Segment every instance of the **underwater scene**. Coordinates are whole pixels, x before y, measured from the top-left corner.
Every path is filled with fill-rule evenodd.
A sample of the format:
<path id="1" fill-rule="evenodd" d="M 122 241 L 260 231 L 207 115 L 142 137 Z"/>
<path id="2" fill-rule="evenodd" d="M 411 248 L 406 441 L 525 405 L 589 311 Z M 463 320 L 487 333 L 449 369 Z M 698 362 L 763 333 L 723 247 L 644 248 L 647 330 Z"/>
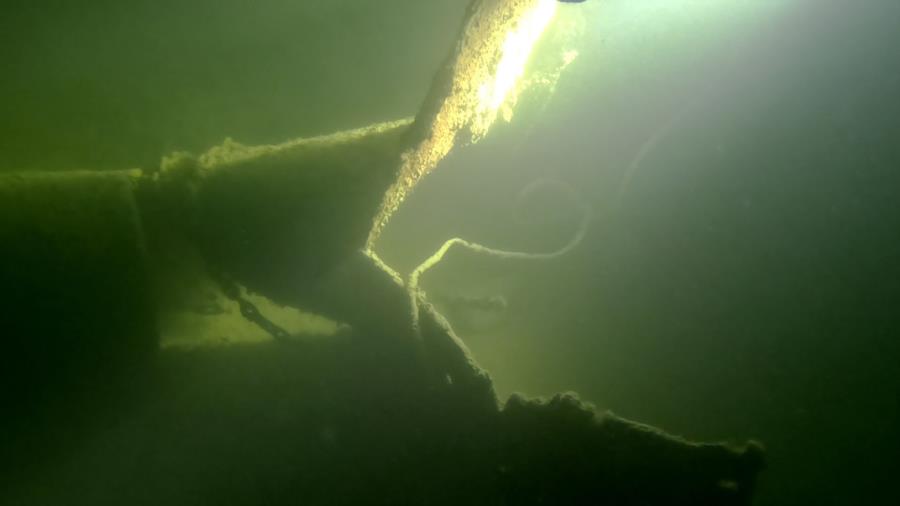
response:
<path id="1" fill-rule="evenodd" d="M 210 505 L 444 505 L 765 506 L 898 504 L 900 435 L 900 0 L 90 0 L 7 0 L 0 16 L 0 506 Z"/>

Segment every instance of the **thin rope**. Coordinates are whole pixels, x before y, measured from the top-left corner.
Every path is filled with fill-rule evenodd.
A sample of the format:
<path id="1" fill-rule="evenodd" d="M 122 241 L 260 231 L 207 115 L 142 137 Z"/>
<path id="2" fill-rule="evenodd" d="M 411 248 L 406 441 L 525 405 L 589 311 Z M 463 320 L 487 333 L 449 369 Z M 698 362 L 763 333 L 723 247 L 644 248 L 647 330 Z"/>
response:
<path id="1" fill-rule="evenodd" d="M 560 181 L 552 180 L 537 180 L 524 188 L 520 194 L 529 193 L 540 187 L 555 186 L 564 190 L 581 211 L 581 220 L 574 236 L 562 247 L 552 252 L 538 253 L 523 252 L 502 250 L 485 246 L 456 237 L 448 240 L 433 254 L 412 271 L 407 282 L 407 291 L 410 301 L 413 326 L 416 332 L 419 333 L 419 299 L 421 292 L 419 288 L 421 277 L 424 273 L 438 264 L 452 247 L 458 245 L 476 253 L 487 255 L 496 258 L 514 260 L 533 260 L 537 261 L 550 260 L 561 257 L 576 248 L 584 239 L 591 221 L 593 212 L 590 204 L 581 199 L 572 187 Z"/>

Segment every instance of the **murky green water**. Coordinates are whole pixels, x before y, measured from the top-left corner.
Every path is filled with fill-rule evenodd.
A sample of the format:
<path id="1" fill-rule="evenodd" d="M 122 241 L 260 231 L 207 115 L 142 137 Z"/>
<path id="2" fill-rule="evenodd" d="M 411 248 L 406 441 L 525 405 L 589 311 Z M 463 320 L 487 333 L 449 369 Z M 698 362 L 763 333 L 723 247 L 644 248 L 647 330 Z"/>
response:
<path id="1" fill-rule="evenodd" d="M 377 250 L 386 263 L 405 274 L 455 235 L 505 250 L 549 252 L 570 240 L 580 217 L 565 195 L 549 193 L 522 200 L 518 192 L 539 178 L 564 181 L 594 208 L 583 243 L 563 257 L 546 261 L 504 260 L 455 250 L 423 278 L 422 286 L 491 376 L 501 401 L 514 392 L 539 397 L 571 390 L 598 407 L 697 441 L 762 441 L 767 454 L 754 505 L 862 504 L 895 492 L 899 380 L 896 305 L 900 275 L 899 142 L 900 4 L 886 0 L 814 1 L 591 0 L 559 7 L 554 41 L 542 51 L 578 51 L 552 91 L 523 97 L 511 124 L 499 124 L 478 144 L 458 147 L 409 197 L 383 234 Z M 249 147 L 335 132 L 415 115 L 456 36 L 467 3 L 460 0 L 163 2 L 12 2 L 0 17 L 0 173 L 158 168 L 164 155 L 177 151 L 204 152 L 228 136 Z M 241 351 L 236 302 L 200 295 L 183 296 L 196 318 L 178 331 L 189 336 L 221 305 L 232 312 L 203 338 L 222 345 L 181 352 L 135 374 L 109 369 L 109 380 L 73 386 L 52 339 L 35 355 L 36 367 L 13 357 L 51 315 L 3 313 L 15 371 L 2 377 L 20 386 L 22 371 L 36 370 L 35 391 L 20 388 L 6 415 L 11 450 L 4 458 L 15 481 L 10 504 L 304 504 L 303 487 L 334 488 L 334 503 L 419 503 L 431 485 L 455 477 L 452 462 L 435 463 L 451 437 L 437 429 L 408 449 L 402 437 L 451 416 L 437 408 L 383 431 L 419 399 L 400 380 L 418 377 L 393 354 L 382 369 L 367 360 L 382 353 L 376 345 L 360 354 L 326 344 L 349 331 L 331 322 L 297 320 L 320 333 L 304 352 Z M 47 282 L 84 283 L 78 304 L 113 304 L 130 287 L 118 264 L 101 284 L 77 278 L 62 262 L 46 270 Z M 31 296 L 31 308 L 70 306 L 23 289 L 33 278 L 3 278 L 7 306 Z M 331 474 L 326 480 L 308 465 L 365 473 L 414 454 L 414 465 L 391 464 L 362 481 Z M 181 264 L 155 299 L 171 302 L 193 271 Z M 251 275 L 254 243 L 228 258 Z M 309 220 L 321 231 L 345 222 L 318 209 Z M 54 264 L 60 256 L 50 246 L 34 255 L 34 266 Z M 410 394 L 396 406 L 380 387 Z M 311 443 L 293 434 L 292 423 L 315 435 Z M 376 414 L 367 422 L 342 402 Z M 448 411 L 467 404 L 450 397 L 441 401 Z M 349 361 L 342 374 L 321 364 Z M 103 359 L 74 345 L 80 358 Z M 374 442 L 365 431 L 392 436 Z M 222 230 L 239 223 L 229 214 Z"/>

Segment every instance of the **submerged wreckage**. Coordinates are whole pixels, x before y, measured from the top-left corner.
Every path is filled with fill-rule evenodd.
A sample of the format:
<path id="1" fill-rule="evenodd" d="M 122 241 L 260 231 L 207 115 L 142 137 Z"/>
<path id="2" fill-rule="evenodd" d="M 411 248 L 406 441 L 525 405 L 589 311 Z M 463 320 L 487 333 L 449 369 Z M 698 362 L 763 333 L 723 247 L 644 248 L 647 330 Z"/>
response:
<path id="1" fill-rule="evenodd" d="M 4 286 L 2 378 L 7 459 L 17 486 L 6 488 L 15 504 L 437 504 L 748 504 L 763 460 L 759 445 L 696 444 L 592 409 L 569 393 L 544 401 L 513 396 L 501 407 L 488 376 L 415 283 L 428 264 L 404 278 L 379 260 L 373 249 L 381 230 L 416 182 L 437 166 L 462 135 L 483 136 L 510 96 L 509 57 L 509 33 L 532 45 L 557 5 L 551 0 L 473 0 L 456 47 L 441 69 L 417 118 L 271 146 L 243 146 L 230 140 L 200 156 L 173 153 L 154 171 L 35 173 L 0 176 L 0 280 Z M 265 338 L 245 343 L 198 342 L 189 347 L 174 337 L 182 308 L 260 330 Z M 282 306 L 310 311 L 351 327 L 349 332 L 292 309 L 287 317 L 272 316 Z M 297 339 L 298 324 L 334 334 L 328 339 Z M 204 334 L 204 329 L 181 325 L 181 334 Z M 458 239 L 455 244 L 496 252 Z"/>

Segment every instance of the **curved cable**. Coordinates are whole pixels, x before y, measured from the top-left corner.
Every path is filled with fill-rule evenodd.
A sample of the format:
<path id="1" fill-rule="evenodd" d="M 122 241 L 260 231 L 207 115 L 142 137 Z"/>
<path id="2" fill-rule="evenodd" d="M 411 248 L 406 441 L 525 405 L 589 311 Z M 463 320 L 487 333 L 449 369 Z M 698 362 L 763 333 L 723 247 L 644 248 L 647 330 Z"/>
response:
<path id="1" fill-rule="evenodd" d="M 413 327 L 418 333 L 418 300 L 420 293 L 419 287 L 421 276 L 427 271 L 438 264 L 452 247 L 458 245 L 474 252 L 502 259 L 523 260 L 551 260 L 567 254 L 580 244 L 585 237 L 593 213 L 591 205 L 584 201 L 570 185 L 557 180 L 540 179 L 531 183 L 520 191 L 519 198 L 521 199 L 539 188 L 553 186 L 564 190 L 569 197 L 581 211 L 581 220 L 574 236 L 562 247 L 552 252 L 538 253 L 523 252 L 502 250 L 485 246 L 456 237 L 448 240 L 433 254 L 412 271 L 406 284 L 412 312 Z"/>

